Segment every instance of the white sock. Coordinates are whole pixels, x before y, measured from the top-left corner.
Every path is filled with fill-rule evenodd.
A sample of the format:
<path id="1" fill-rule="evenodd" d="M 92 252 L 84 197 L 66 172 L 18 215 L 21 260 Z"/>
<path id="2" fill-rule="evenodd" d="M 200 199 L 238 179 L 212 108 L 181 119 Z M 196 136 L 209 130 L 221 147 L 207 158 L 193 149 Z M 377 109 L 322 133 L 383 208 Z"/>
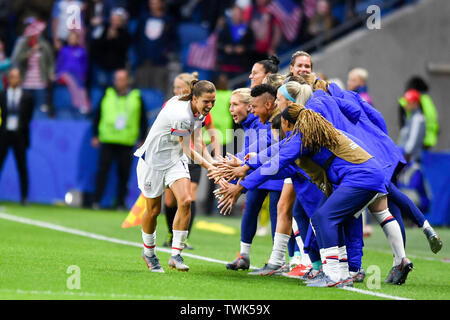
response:
<path id="1" fill-rule="evenodd" d="M 245 254 L 249 256 L 250 254 L 251 243 L 246 243 L 241 241 L 240 244 L 240 252 L 241 254 Z"/>
<path id="2" fill-rule="evenodd" d="M 341 280 L 344 280 L 348 278 L 349 276 L 349 272 L 348 261 L 346 247 L 345 245 L 338 248 L 339 253 L 338 258 L 339 256 L 339 264 L 340 274 Z"/>
<path id="3" fill-rule="evenodd" d="M 337 281 L 336 282 L 340 281 L 340 274 L 341 274 L 339 266 L 339 250 L 337 246 L 333 246 L 335 247 L 324 248 L 323 251 L 323 257 L 321 253 L 321 256 L 325 274 L 333 281 Z"/>
<path id="4" fill-rule="evenodd" d="M 403 241 L 402 235 L 400 227 L 398 223 L 388 210 L 390 209 L 386 209 L 380 212 L 371 212 L 371 213 L 381 226 L 391 246 L 394 256 L 393 266 L 400 264 L 402 260 L 406 256 Z"/>
<path id="5" fill-rule="evenodd" d="M 427 228 L 431 228 L 431 226 L 427 220 L 425 220 L 423 226 L 421 227 L 422 229 L 423 230 Z"/>
<path id="6" fill-rule="evenodd" d="M 269 261 L 269 263 L 277 266 L 282 266 L 285 262 L 285 258 L 287 246 L 290 238 L 290 235 L 283 234 L 281 233 L 275 233 L 274 238 L 274 242 L 272 252 Z"/>
<path id="7" fill-rule="evenodd" d="M 292 220 L 292 227 L 297 245 L 298 246 L 301 253 L 301 260 L 303 265 L 307 266 L 311 264 L 311 259 L 310 261 L 309 255 L 304 253 L 304 244 L 302 239 L 300 235 L 300 230 L 299 232 L 298 226 L 294 218 Z"/>
<path id="8" fill-rule="evenodd" d="M 173 230 L 172 250 L 172 256 L 174 255 L 181 254 L 181 251 L 184 249 L 186 240 L 188 235 L 188 231 L 186 230 Z"/>
<path id="9" fill-rule="evenodd" d="M 319 249 L 320 256 L 321 258 L 322 270 L 326 275 L 327 267 L 326 263 L 324 263 L 325 261 L 325 256 L 324 249 Z"/>
<path id="10" fill-rule="evenodd" d="M 156 230 L 154 233 L 150 234 L 145 233 L 142 229 L 142 236 L 144 248 L 144 253 L 145 255 L 150 257 L 154 255 L 155 254 L 156 238 Z"/>

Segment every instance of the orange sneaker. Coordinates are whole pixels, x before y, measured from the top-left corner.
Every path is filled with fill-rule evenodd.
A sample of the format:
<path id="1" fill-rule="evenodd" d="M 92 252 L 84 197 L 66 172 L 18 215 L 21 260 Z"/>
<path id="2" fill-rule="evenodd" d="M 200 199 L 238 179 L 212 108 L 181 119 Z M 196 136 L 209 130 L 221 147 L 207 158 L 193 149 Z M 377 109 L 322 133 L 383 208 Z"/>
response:
<path id="1" fill-rule="evenodd" d="M 306 265 L 300 264 L 298 265 L 288 273 L 285 275 L 288 277 L 296 278 L 300 278 L 309 271 L 312 267 L 312 265 L 304 266 Z"/>

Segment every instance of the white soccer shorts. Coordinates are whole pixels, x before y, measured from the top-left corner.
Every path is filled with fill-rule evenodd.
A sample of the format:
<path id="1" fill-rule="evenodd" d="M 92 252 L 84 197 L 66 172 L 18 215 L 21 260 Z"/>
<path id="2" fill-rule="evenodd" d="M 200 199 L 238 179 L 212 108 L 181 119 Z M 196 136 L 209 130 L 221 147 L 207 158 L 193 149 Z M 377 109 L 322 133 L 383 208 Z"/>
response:
<path id="1" fill-rule="evenodd" d="M 156 198 L 162 195 L 166 186 L 170 187 L 174 182 L 182 178 L 186 178 L 190 179 L 190 175 L 188 165 L 188 159 L 184 154 L 183 157 L 173 166 L 165 170 L 154 170 L 141 158 L 139 158 L 137 166 L 137 173 L 138 187 L 146 198 Z"/>

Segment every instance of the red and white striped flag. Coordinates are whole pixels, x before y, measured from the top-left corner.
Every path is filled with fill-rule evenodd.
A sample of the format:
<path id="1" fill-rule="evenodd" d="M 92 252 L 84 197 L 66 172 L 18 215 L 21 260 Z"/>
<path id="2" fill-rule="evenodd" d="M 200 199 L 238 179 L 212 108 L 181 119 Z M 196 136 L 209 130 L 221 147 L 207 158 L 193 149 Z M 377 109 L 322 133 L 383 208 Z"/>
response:
<path id="1" fill-rule="evenodd" d="M 286 39 L 291 42 L 295 40 L 298 34 L 299 29 L 302 17 L 302 10 L 300 6 L 291 0 L 274 0 L 269 4 L 268 9 L 277 19 L 280 23 L 281 30 Z"/>
<path id="2" fill-rule="evenodd" d="M 190 45 L 187 60 L 187 65 L 191 67 L 206 70 L 215 70 L 217 54 L 217 44 L 218 36 L 217 32 L 213 32 L 207 39 L 206 42 L 201 43 L 199 42 L 195 42 Z"/>

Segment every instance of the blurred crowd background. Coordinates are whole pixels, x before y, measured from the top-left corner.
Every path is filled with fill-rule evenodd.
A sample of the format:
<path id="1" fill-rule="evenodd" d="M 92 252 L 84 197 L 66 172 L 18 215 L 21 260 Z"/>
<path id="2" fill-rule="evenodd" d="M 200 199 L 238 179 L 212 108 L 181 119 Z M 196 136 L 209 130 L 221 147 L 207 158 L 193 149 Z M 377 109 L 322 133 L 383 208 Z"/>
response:
<path id="1" fill-rule="evenodd" d="M 385 18 L 415 3 L 433 3 L 423 8 L 425 19 L 440 6 L 444 15 L 449 6 L 430 0 L 140 0 L 0 0 L 0 89 L 13 88 L 12 83 L 17 82 L 31 105 L 23 115 L 32 124 L 18 135 L 29 137 L 23 142 L 10 141 L 0 149 L 0 199 L 49 203 L 66 201 L 86 205 L 98 200 L 101 206 L 109 206 L 114 202 L 117 186 L 122 178 L 103 172 L 102 191 L 94 190 L 98 184 L 99 152 L 96 148 L 100 105 L 108 97 L 107 88 L 136 88 L 139 92 L 142 114 L 146 122 L 142 124 L 138 143 L 145 137 L 142 128 L 151 125 L 164 102 L 173 95 L 174 78 L 182 72 L 197 72 L 198 78 L 213 81 L 219 90 L 228 91 L 240 87 L 249 87 L 249 74 L 254 63 L 275 54 L 280 58 L 280 73 L 286 73 L 292 54 L 301 49 L 313 55 L 314 69 L 322 79 L 332 78 L 343 88 L 357 91 L 367 99 L 371 99 L 369 93 L 375 92 L 373 105 L 384 114 L 392 137 L 395 141 L 408 116 L 398 99 L 408 90 L 412 80 L 419 77 L 422 95 L 430 93 L 441 115 L 448 112 L 441 102 L 447 101 L 443 94 L 436 97 L 435 91 L 444 87 L 449 78 L 433 78 L 431 85 L 422 71 L 426 69 L 412 64 L 414 57 L 437 56 L 442 52 L 418 45 L 432 40 L 445 46 L 445 34 L 433 30 L 444 30 L 445 26 L 433 26 L 413 20 L 414 26 L 406 40 L 407 26 L 391 26 L 391 30 L 403 30 L 396 39 L 380 30 L 373 31 L 382 38 L 370 46 L 370 40 L 356 40 L 362 45 L 343 45 L 333 51 L 326 50 L 341 39 L 370 28 L 368 21 L 378 13 Z M 127 193 L 126 203 L 120 203 L 121 207 L 130 207 L 139 196 L 132 169 L 127 184 L 120 192 Z M 385 70 L 391 70 L 399 81 L 373 89 Z M 430 167 L 439 163 L 446 167 L 447 158 L 432 154 L 423 161 Z M 447 201 L 434 208 L 445 215 L 439 223 L 447 223 L 450 205 Z M 3 128 L 13 131 L 22 127 L 2 114 Z M 14 89 L 4 95 L 5 103 L 15 105 Z M 18 158 L 17 175 L 13 159 L 7 157 L 10 145 Z M 372 54 L 379 45 L 385 46 L 386 56 Z M 225 117 L 213 117 L 213 123 L 220 128 Z M 215 109 L 228 110 L 227 101 L 218 103 Z M 395 106 L 396 120 L 384 111 Z M 417 37 L 417 50 L 409 50 L 413 37 Z M 441 191 L 445 180 L 431 185 Z M 448 138 L 441 135 L 441 146 L 447 147 Z M 127 72 L 116 79 L 118 69 Z M 401 60 L 406 54 L 411 54 L 410 60 Z M 98 199 L 104 193 L 103 200 L 88 198 L 89 194 Z M 379 11 L 368 10 L 374 4 Z M 440 143 L 435 140 L 429 149 Z M 418 77 L 411 77 L 418 71 Z"/>

